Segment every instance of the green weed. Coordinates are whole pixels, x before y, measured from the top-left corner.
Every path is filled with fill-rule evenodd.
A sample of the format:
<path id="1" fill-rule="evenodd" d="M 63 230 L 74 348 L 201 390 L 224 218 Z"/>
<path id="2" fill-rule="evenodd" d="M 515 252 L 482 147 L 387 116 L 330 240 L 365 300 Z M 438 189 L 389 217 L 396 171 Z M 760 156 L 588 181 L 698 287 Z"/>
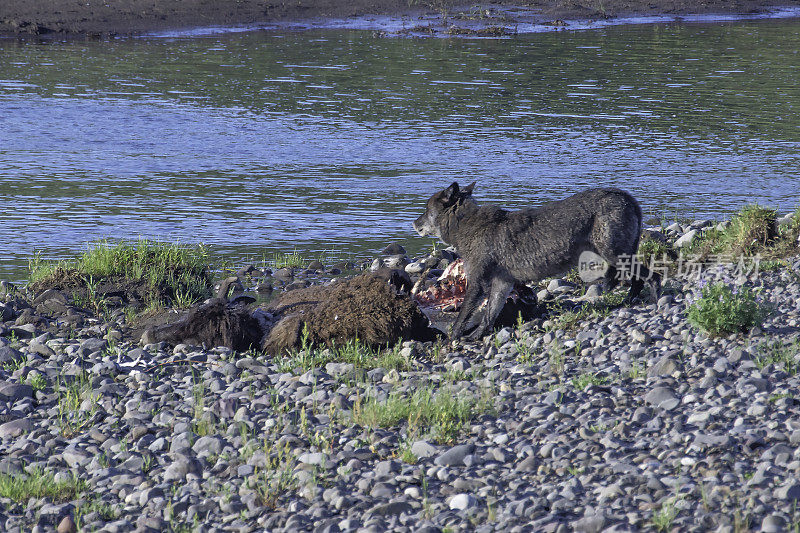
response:
<path id="1" fill-rule="evenodd" d="M 35 391 L 39 391 L 45 389 L 47 385 L 47 381 L 43 374 L 39 373 L 29 375 L 28 379 L 28 383 Z"/>
<path id="2" fill-rule="evenodd" d="M 667 244 L 657 240 L 644 238 L 640 242 L 637 254 L 638 260 L 645 265 L 649 265 L 651 261 L 660 261 L 666 258 L 671 258 L 674 256 L 674 252 L 671 247 Z"/>
<path id="3" fill-rule="evenodd" d="M 191 424 L 193 432 L 199 436 L 206 436 L 213 433 L 214 429 L 207 419 L 203 418 L 205 407 L 205 401 L 206 395 L 205 382 L 201 379 L 195 378 L 192 391 L 193 401 L 193 420 Z"/>
<path id="4" fill-rule="evenodd" d="M 647 374 L 646 367 L 641 365 L 638 361 L 634 361 L 631 365 L 627 372 L 628 378 L 633 380 L 641 378 L 646 377 Z"/>
<path id="5" fill-rule="evenodd" d="M 386 400 L 380 402 L 372 398 L 365 401 L 357 401 L 353 409 L 353 417 L 355 422 L 361 425 L 371 427 L 391 427 L 403 422 L 408 424 L 409 432 L 422 434 L 429 431 L 437 442 L 447 443 L 455 441 L 464 425 L 472 418 L 491 409 L 490 399 L 486 394 L 478 398 L 467 395 L 454 395 L 447 389 L 441 389 L 436 394 L 430 386 L 416 390 L 411 396 L 391 393 Z"/>
<path id="6" fill-rule="evenodd" d="M 300 268 L 307 263 L 306 259 L 295 249 L 293 253 L 277 253 L 273 254 L 272 260 L 267 263 L 271 264 L 275 268 Z"/>
<path id="7" fill-rule="evenodd" d="M 58 395 L 58 421 L 62 435 L 69 437 L 78 433 L 89 424 L 97 410 L 96 401 L 98 396 L 92 393 L 92 387 L 87 373 L 83 372 L 70 381 L 60 379 L 56 381 L 55 391 Z M 80 409 L 81 404 L 87 399 L 91 400 L 91 405 L 88 411 Z"/>
<path id="8" fill-rule="evenodd" d="M 593 373 L 584 373 L 572 379 L 572 383 L 575 388 L 579 390 L 584 390 L 590 385 L 602 385 L 608 381 L 608 377 L 599 376 Z"/>
<path id="9" fill-rule="evenodd" d="M 116 506 L 96 498 L 75 506 L 73 513 L 76 527 L 80 532 L 84 527 L 84 517 L 92 513 L 97 513 L 102 520 L 107 521 L 115 520 L 119 516 L 120 512 Z"/>
<path id="10" fill-rule="evenodd" d="M 664 501 L 659 509 L 655 511 L 651 519 L 651 522 L 653 526 L 657 531 L 664 532 L 671 530 L 672 523 L 677 516 L 678 510 L 675 505 L 677 498 L 673 497 Z"/>
<path id="11" fill-rule="evenodd" d="M 752 254 L 764 247 L 777 236 L 776 221 L 776 210 L 763 207 L 756 204 L 752 204 L 744 207 L 733 217 L 725 232 L 726 240 L 728 245 L 734 253 Z"/>
<path id="12" fill-rule="evenodd" d="M 774 403 L 782 399 L 790 399 L 794 396 L 790 393 L 775 393 L 777 394 L 772 394 L 768 399 L 769 403 Z"/>
<path id="13" fill-rule="evenodd" d="M 21 359 L 16 359 L 3 364 L 2 366 L 5 371 L 12 373 L 21 369 L 26 366 L 27 362 L 26 358 L 19 358 Z"/>
<path id="14" fill-rule="evenodd" d="M 560 346 L 552 346 L 549 350 L 549 364 L 551 372 L 556 375 L 560 375 L 564 373 L 565 367 L 565 362 L 564 353 Z"/>
<path id="15" fill-rule="evenodd" d="M 753 291 L 746 287 L 733 288 L 722 282 L 716 282 L 702 287 L 702 296 L 694 303 L 688 307 L 688 319 L 691 324 L 713 336 L 718 336 L 747 330 L 752 327 L 761 324 L 766 315 L 766 310 L 759 304 Z"/>
<path id="16" fill-rule="evenodd" d="M 272 508 L 276 506 L 279 498 L 290 491 L 296 489 L 298 484 L 294 474 L 294 468 L 297 463 L 288 443 L 281 447 L 265 443 L 263 448 L 266 458 L 264 467 L 250 478 L 249 485 L 254 488 L 262 505 Z"/>
<path id="17" fill-rule="evenodd" d="M 118 241 L 103 240 L 88 245 L 86 251 L 73 260 L 45 261 L 37 253 L 29 263 L 29 277 L 34 291 L 54 285 L 85 287 L 89 301 L 98 313 L 103 311 L 104 301 L 99 292 L 100 282 L 108 281 L 143 283 L 149 290 L 149 300 L 165 297 L 174 300 L 180 291 L 184 300 L 188 297 L 197 299 L 207 297 L 211 288 L 209 251 L 202 245 L 182 245 L 140 239 L 136 241 Z"/>
<path id="18" fill-rule="evenodd" d="M 573 465 L 573 466 L 568 466 L 567 471 L 571 476 L 576 477 L 580 475 L 585 471 L 585 467 L 578 467 Z"/>
<path id="19" fill-rule="evenodd" d="M 0 473 L 0 497 L 7 498 L 20 503 L 27 503 L 30 498 L 44 498 L 54 501 L 62 502 L 74 499 L 81 493 L 86 490 L 86 482 L 75 476 L 65 481 L 56 481 L 54 475 L 39 468 L 29 468 L 26 472 L 18 474 L 10 474 Z"/>
<path id="20" fill-rule="evenodd" d="M 383 368 L 387 370 L 407 370 L 411 363 L 400 353 L 402 346 L 402 341 L 398 342 L 392 349 L 377 350 L 363 343 L 357 338 L 348 340 L 345 344 L 339 346 L 323 347 L 316 347 L 308 343 L 307 328 L 304 327 L 304 332 L 301 338 L 301 349 L 297 352 L 275 360 L 281 372 L 287 372 L 297 368 L 304 370 L 323 367 L 329 362 L 352 363 L 356 369 L 365 370 L 377 368 Z"/>
<path id="21" fill-rule="evenodd" d="M 20 340 L 16 332 L 12 331 L 8 337 L 10 347 L 17 349 L 20 348 L 21 344 Z"/>
<path id="22" fill-rule="evenodd" d="M 796 340 L 788 345 L 779 340 L 774 340 L 770 341 L 766 341 L 755 346 L 756 353 L 753 360 L 757 367 L 761 369 L 770 364 L 780 365 L 786 373 L 792 376 L 796 375 L 800 369 L 800 361 L 797 359 L 800 354 L 800 341 Z"/>
<path id="23" fill-rule="evenodd" d="M 787 241 L 793 236 L 796 240 L 796 235 L 791 231 L 779 239 L 776 224 L 776 210 L 753 204 L 744 207 L 732 217 L 730 222 L 724 229 L 712 228 L 697 236 L 688 247 L 686 251 L 691 254 L 704 258 L 711 254 L 752 255 L 757 253 L 768 256 L 785 255 Z"/>
<path id="24" fill-rule="evenodd" d="M 559 301 L 550 311 L 553 316 L 551 319 L 554 329 L 573 330 L 582 322 L 589 319 L 599 319 L 609 315 L 612 310 L 623 304 L 626 298 L 626 293 L 623 291 L 608 292 L 603 294 L 598 301 L 585 304 L 573 310 L 563 311 Z"/>

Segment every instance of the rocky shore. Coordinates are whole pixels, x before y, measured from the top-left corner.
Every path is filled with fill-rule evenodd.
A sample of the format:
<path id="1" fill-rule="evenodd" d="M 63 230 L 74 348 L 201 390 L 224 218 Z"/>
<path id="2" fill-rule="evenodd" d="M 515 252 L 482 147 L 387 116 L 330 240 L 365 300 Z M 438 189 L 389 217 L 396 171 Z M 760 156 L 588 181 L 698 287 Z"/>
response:
<path id="1" fill-rule="evenodd" d="M 480 342 L 404 342 L 378 353 L 354 344 L 334 349 L 310 346 L 282 357 L 162 343 L 141 346 L 130 340 L 125 312 L 60 321 L 41 316 L 27 294 L 4 284 L 0 338 L 0 529 L 7 531 L 288 531 L 630 531 L 647 530 L 786 531 L 800 524 L 800 397 L 800 254 L 743 274 L 733 265 L 712 268 L 699 276 L 673 275 L 658 302 L 614 306 L 597 313 L 576 313 L 589 299 L 584 287 L 567 279 L 547 280 L 538 291 L 550 311 L 545 317 L 498 330 Z M 687 321 L 687 307 L 699 297 L 700 288 L 718 275 L 753 288 L 768 314 L 760 327 L 712 339 Z M 715 227 L 702 221 L 649 232 L 674 244 Z M 411 272 L 442 255 L 406 260 L 390 257 Z"/>
<path id="2" fill-rule="evenodd" d="M 299 0 L 292 2 L 261 0 L 239 0 L 235 2 L 221 2 L 202 0 L 107 0 L 103 1 L 43 0 L 32 2 L 21 0 L 6 0 L 0 4 L 0 35 L 81 36 L 92 38 L 119 36 L 203 27 L 217 27 L 260 24 L 285 21 L 306 21 L 310 27 L 325 27 L 326 20 L 358 17 L 385 16 L 405 19 L 414 27 L 414 20 L 427 27 L 441 26 L 442 32 L 452 28 L 451 35 L 475 34 L 476 28 L 488 35 L 503 35 L 502 28 L 512 32 L 515 24 L 549 24 L 559 28 L 567 27 L 565 20 L 608 20 L 630 17 L 704 15 L 708 14 L 749 16 L 763 14 L 779 8 L 800 6 L 798 0 L 709 0 L 702 2 L 682 0 L 504 0 L 482 3 L 468 3 L 451 0 L 352 0 L 348 2 L 333 0 Z"/>

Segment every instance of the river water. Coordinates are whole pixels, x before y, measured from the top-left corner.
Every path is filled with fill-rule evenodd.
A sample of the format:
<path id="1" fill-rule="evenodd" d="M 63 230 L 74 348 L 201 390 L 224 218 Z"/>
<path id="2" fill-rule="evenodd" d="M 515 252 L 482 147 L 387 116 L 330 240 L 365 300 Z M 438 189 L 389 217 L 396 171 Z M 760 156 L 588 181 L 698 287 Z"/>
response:
<path id="1" fill-rule="evenodd" d="M 506 39 L 437 39 L 379 38 L 369 31 L 261 31 L 212 36 L 34 43 L 0 39 L 0 279 L 25 279 L 27 261 L 35 251 L 52 258 L 69 257 L 97 238 L 148 238 L 210 245 L 217 254 L 235 262 L 295 250 L 308 256 L 363 257 L 396 240 L 412 251 L 429 247 L 432 241 L 414 236 L 411 224 L 430 194 L 455 180 L 475 182 L 478 200 L 517 208 L 563 197 L 589 186 L 619 186 L 638 197 L 647 217 L 724 217 L 751 201 L 789 211 L 800 205 L 800 23 L 796 19 L 715 24 L 661 24 L 522 35 Z"/>

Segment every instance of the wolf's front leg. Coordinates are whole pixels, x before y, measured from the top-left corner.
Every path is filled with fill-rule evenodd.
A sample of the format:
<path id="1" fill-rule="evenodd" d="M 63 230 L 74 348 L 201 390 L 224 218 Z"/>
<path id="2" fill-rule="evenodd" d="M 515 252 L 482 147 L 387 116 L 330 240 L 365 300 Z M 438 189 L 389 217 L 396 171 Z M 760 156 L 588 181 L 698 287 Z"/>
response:
<path id="1" fill-rule="evenodd" d="M 470 333 L 469 338 L 475 340 L 482 338 L 485 334 L 492 331 L 494 324 L 503 308 L 514 285 L 513 281 L 505 280 L 501 278 L 494 278 L 491 282 L 491 288 L 489 294 L 486 310 L 480 323 L 476 329 Z"/>
<path id="2" fill-rule="evenodd" d="M 485 293 L 484 283 L 479 279 L 470 279 L 468 276 L 465 295 L 459 315 L 453 325 L 450 336 L 451 339 L 457 339 L 462 336 L 469 326 L 475 314 L 478 310 L 483 300 Z"/>

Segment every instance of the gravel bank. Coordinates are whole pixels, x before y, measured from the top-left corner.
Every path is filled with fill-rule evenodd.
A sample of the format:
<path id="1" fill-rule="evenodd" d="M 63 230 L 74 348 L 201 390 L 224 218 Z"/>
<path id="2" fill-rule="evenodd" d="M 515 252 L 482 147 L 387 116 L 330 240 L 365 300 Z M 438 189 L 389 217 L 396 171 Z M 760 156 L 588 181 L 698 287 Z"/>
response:
<path id="1" fill-rule="evenodd" d="M 499 1 L 483 4 L 469 3 L 450 0 L 352 0 L 345 2 L 334 0 L 298 0 L 291 2 L 260 0 L 238 0 L 234 3 L 203 0 L 107 0 L 102 2 L 69 0 L 4 0 L 0 5 L 0 35 L 82 35 L 90 37 L 139 34 L 149 32 L 200 27 L 217 27 L 285 21 L 317 21 L 312 25 L 324 26 L 327 19 L 384 15 L 412 20 L 445 13 L 452 18 L 442 24 L 445 28 L 461 19 L 479 18 L 485 26 L 513 26 L 515 22 L 542 23 L 567 20 L 601 20 L 635 16 L 710 14 L 753 15 L 784 7 L 797 7 L 800 3 L 796 0 L 709 0 L 702 2 L 683 0 L 529 0 Z M 513 15 L 495 13 L 498 7 L 513 8 Z"/>
<path id="2" fill-rule="evenodd" d="M 278 359 L 252 353 L 159 344 L 137 346 L 124 339 L 124 313 L 105 323 L 89 317 L 82 326 L 66 323 L 48 332 L 28 314 L 20 320 L 22 305 L 9 294 L 2 307 L 0 346 L 0 485 L 41 471 L 56 495 L 20 498 L 0 497 L 0 529 L 7 531 L 71 531 L 77 525 L 87 531 L 633 531 L 645 529 L 783 531 L 800 521 L 794 501 L 800 498 L 800 378 L 797 374 L 800 330 L 800 255 L 749 280 L 772 311 L 760 329 L 712 340 L 687 324 L 687 300 L 697 296 L 700 280 L 676 278 L 658 303 L 623 306 L 562 331 L 557 320 L 534 321 L 503 329 L 479 343 L 405 343 L 372 365 L 325 361 L 316 367 L 304 357 Z M 424 396 L 441 410 L 405 412 L 392 425 L 388 405 L 400 413 L 403 401 Z M 579 296 L 555 282 L 553 297 L 569 306 Z M 690 229 L 677 227 L 673 240 Z"/>

